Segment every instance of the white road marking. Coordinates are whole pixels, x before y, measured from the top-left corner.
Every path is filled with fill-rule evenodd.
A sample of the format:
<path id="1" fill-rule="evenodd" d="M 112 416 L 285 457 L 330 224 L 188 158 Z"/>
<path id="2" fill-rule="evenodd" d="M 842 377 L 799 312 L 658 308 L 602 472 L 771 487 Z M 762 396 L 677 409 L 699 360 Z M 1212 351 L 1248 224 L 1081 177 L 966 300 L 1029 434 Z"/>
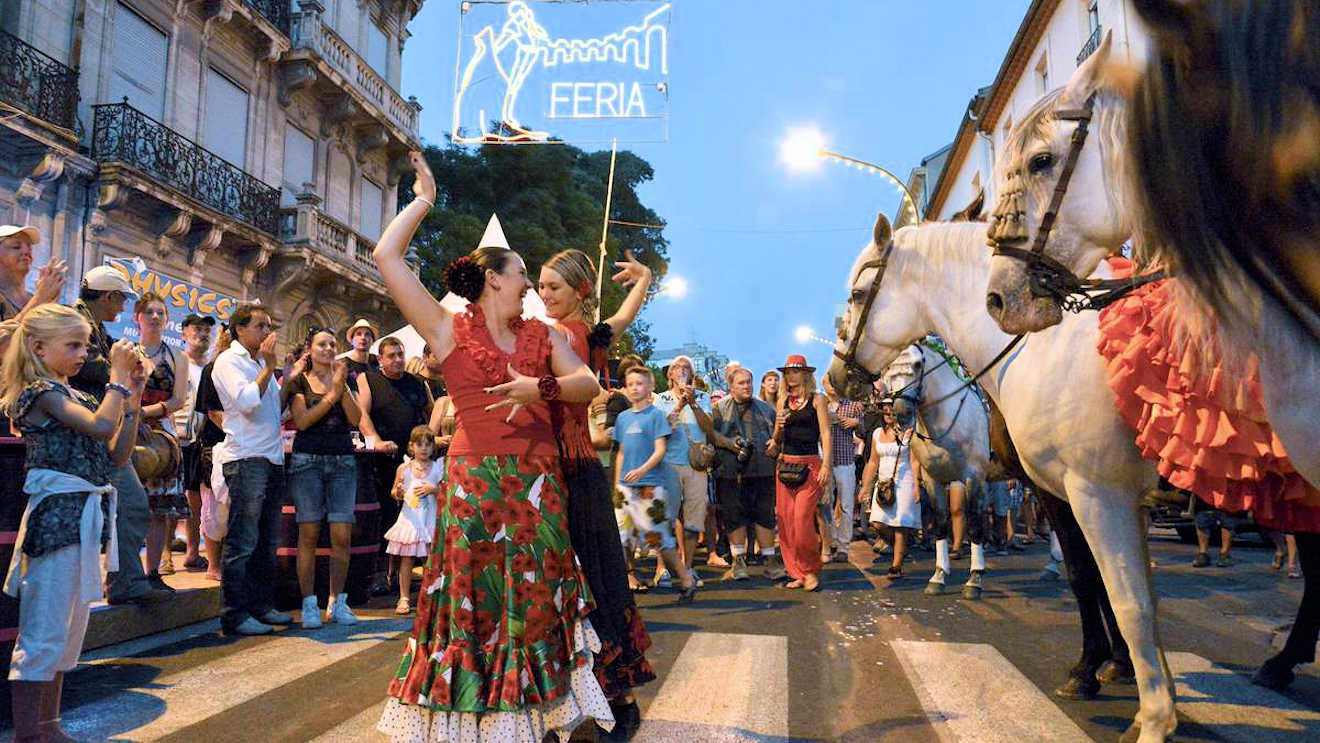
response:
<path id="1" fill-rule="evenodd" d="M 644 714 L 646 720 L 636 740 L 643 741 L 668 737 L 662 730 L 674 730 L 675 726 L 664 723 L 707 726 L 731 733 L 744 732 L 763 737 L 786 738 L 788 734 L 788 644 L 785 636 L 709 633 L 694 633 L 688 639 L 654 700 Z"/>
<path id="2" fill-rule="evenodd" d="M 1278 693 L 1252 684 L 1247 677 L 1212 663 L 1199 655 L 1183 652 L 1169 652 L 1166 657 L 1176 683 L 1177 707 L 1180 716 L 1208 728 L 1220 739 L 1245 743 L 1265 743 L 1320 739 L 1320 714 Z"/>
<path id="3" fill-rule="evenodd" d="M 1042 743 L 1088 743 L 1092 739 L 993 646 L 986 644 L 924 642 L 896 640 L 890 642 L 933 727 L 942 740 L 985 743 L 1031 741 Z"/>

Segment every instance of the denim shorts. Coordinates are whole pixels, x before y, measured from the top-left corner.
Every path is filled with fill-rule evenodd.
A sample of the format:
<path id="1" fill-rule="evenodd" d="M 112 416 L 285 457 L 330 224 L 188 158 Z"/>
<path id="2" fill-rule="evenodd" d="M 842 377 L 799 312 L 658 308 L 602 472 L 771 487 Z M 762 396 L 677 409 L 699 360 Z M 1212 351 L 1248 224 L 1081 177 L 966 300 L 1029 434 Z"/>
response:
<path id="1" fill-rule="evenodd" d="M 289 484 L 291 497 L 295 506 L 297 523 L 310 523 L 324 520 L 330 523 L 354 523 L 358 482 L 355 455 L 328 455 L 293 453 L 290 459 L 291 478 Z"/>

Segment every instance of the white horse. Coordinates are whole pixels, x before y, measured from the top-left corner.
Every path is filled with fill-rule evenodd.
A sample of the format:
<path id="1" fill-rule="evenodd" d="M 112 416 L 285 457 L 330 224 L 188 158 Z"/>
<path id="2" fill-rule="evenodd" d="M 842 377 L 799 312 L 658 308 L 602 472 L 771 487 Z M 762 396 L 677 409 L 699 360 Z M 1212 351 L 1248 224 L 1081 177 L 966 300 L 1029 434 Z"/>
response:
<path id="1" fill-rule="evenodd" d="M 918 343 L 910 346 L 885 370 L 886 389 L 897 396 L 894 411 L 900 415 L 916 412 L 916 432 L 911 445 L 921 466 L 923 482 L 931 482 L 930 495 L 935 508 L 936 566 L 925 590 L 926 595 L 941 595 L 952 572 L 950 553 L 950 531 L 956 548 L 960 548 L 965 528 L 971 526 L 971 560 L 968 580 L 961 591 L 964 598 L 974 600 L 981 596 L 985 569 L 983 520 L 980 514 L 986 470 L 990 462 L 989 421 L 988 413 L 973 390 L 964 386 L 951 366 L 935 352 Z M 939 403 L 926 408 L 921 405 L 929 401 Z"/>
<path id="2" fill-rule="evenodd" d="M 1117 414 L 1105 378 L 1103 360 L 1095 350 L 1099 332 L 1093 318 L 1069 317 L 1056 326 L 1032 335 L 979 381 L 1001 409 L 1027 474 L 1043 488 L 1068 500 L 1096 557 L 1120 627 L 1130 647 L 1140 698 L 1139 713 L 1124 739 L 1163 741 L 1176 727 L 1172 679 L 1157 637 L 1156 609 L 1140 502 L 1143 493 L 1158 482 L 1154 465 L 1140 457 L 1130 430 Z M 829 374 L 836 389 L 853 388 L 850 361 L 873 377 L 913 341 L 934 332 L 972 369 L 983 369 L 1010 340 L 984 311 L 983 289 L 992 256 L 985 246 L 983 224 L 935 224 L 898 230 L 886 248 L 887 221 L 880 217 L 871 243 L 865 247 L 849 275 L 850 299 L 844 325 L 857 342 L 840 341 Z"/>
<path id="3" fill-rule="evenodd" d="M 1045 96 L 1020 120 L 996 165 L 995 177 L 1001 196 L 990 227 L 990 238 L 1024 249 L 1035 241 L 1068 156 L 1077 121 L 1057 115 L 1061 111 L 1077 111 L 1093 98 L 1093 110 L 1088 132 L 1042 252 L 1079 277 L 1108 278 L 1104 257 L 1118 253 L 1124 242 L 1133 239 L 1140 253 L 1151 250 L 1140 231 L 1141 209 L 1134 188 L 1128 131 L 1129 103 L 1124 96 L 1127 76 L 1111 62 L 1109 35 L 1062 88 Z M 1232 288 L 1242 314 L 1250 316 L 1249 329 L 1236 328 L 1221 347 L 1256 352 L 1265 406 L 1271 424 L 1299 474 L 1320 488 L 1320 442 L 1314 421 L 1320 420 L 1320 395 L 1314 394 L 1314 381 L 1320 378 L 1320 347 L 1256 287 L 1243 280 Z M 1055 298 L 1034 293 L 1026 264 L 1016 256 L 1002 255 L 994 257 L 985 294 L 987 308 L 1003 330 L 1013 334 L 1040 330 L 1060 322 L 1062 312 Z"/>

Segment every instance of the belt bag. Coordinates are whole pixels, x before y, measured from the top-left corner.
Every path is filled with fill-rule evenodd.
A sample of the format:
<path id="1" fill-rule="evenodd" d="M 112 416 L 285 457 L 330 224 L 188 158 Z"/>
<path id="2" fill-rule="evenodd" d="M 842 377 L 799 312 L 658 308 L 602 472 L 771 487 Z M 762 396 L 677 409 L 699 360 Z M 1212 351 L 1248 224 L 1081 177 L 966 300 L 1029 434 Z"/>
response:
<path id="1" fill-rule="evenodd" d="M 809 472 L 809 466 L 805 463 L 780 461 L 778 465 L 777 474 L 778 480 L 785 485 L 791 487 L 797 487 L 802 485 L 806 482 Z"/>

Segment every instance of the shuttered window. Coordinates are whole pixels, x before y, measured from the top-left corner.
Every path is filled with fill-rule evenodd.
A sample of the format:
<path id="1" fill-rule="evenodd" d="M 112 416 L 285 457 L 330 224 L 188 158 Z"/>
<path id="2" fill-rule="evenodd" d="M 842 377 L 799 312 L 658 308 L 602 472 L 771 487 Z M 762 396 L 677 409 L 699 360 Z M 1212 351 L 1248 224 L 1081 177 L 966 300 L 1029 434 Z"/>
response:
<path id="1" fill-rule="evenodd" d="M 315 146 L 314 140 L 295 127 L 287 124 L 284 140 L 284 153 L 282 173 L 282 205 L 289 206 L 294 204 L 294 195 L 303 189 L 303 183 L 314 182 L 314 168 Z"/>
<path id="2" fill-rule="evenodd" d="M 374 22 L 367 22 L 367 40 L 366 59 L 368 63 L 382 78 L 386 76 L 387 60 L 387 50 L 386 35 Z"/>
<path id="3" fill-rule="evenodd" d="M 166 63 L 168 45 L 167 36 L 124 5 L 116 3 L 114 21 L 113 48 L 113 71 L 109 84 L 108 103 L 119 103 L 126 97 L 131 105 L 157 120 L 164 120 Z"/>
<path id="4" fill-rule="evenodd" d="M 248 112 L 248 95 L 244 90 L 213 69 L 208 69 L 204 137 L 204 147 L 240 168 L 245 168 Z"/>
<path id="5" fill-rule="evenodd" d="M 368 238 L 374 240 L 380 237 L 383 205 L 383 190 L 367 179 L 363 178 L 361 182 L 361 203 L 359 232 Z"/>

